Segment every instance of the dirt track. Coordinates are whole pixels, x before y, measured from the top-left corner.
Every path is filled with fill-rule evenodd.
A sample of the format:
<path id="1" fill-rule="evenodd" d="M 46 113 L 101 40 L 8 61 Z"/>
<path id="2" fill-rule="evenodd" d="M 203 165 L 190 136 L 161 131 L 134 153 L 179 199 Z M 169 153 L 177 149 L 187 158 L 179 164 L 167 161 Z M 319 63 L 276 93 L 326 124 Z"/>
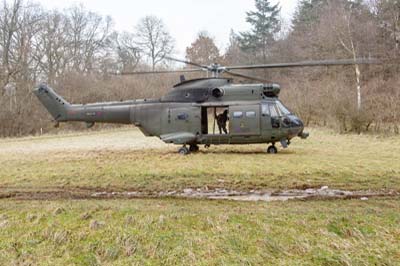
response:
<path id="1" fill-rule="evenodd" d="M 371 198 L 385 197 L 386 198 L 396 198 L 400 197 L 400 193 L 392 191 L 351 191 L 335 190 L 327 188 L 299 190 L 271 191 L 254 191 L 248 192 L 228 191 L 224 189 L 209 190 L 191 189 L 186 189 L 182 191 L 141 192 L 139 191 L 107 191 L 94 188 L 75 188 L 71 189 L 53 188 L 46 187 L 40 188 L 36 187 L 34 191 L 28 188 L 15 190 L 8 188 L 0 188 L 0 199 L 27 200 L 100 200 L 123 199 L 167 198 L 201 199 L 218 200 L 251 201 L 262 201 L 266 202 L 275 201 L 300 200 L 324 200 L 347 199 L 356 199 L 367 200 Z"/>

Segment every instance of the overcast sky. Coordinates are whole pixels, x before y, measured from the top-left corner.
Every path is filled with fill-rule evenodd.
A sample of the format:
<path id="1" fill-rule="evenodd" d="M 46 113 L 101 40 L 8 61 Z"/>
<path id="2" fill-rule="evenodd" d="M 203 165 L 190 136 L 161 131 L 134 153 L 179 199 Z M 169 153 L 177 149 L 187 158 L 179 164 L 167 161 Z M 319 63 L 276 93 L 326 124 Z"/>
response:
<path id="1" fill-rule="evenodd" d="M 217 46 L 222 50 L 224 50 L 229 40 L 230 29 L 234 29 L 237 32 L 247 30 L 249 27 L 245 20 L 245 11 L 254 10 L 254 0 L 83 0 L 79 1 L 63 0 L 35 0 L 50 10 L 54 8 L 61 9 L 66 8 L 72 5 L 82 3 L 86 8 L 102 15 L 109 15 L 113 18 L 116 30 L 121 30 L 132 31 L 140 18 L 149 15 L 155 15 L 161 18 L 176 41 L 176 54 L 182 57 L 185 53 L 185 49 L 193 42 L 200 31 L 208 31 L 215 38 Z M 271 0 L 272 3 L 279 2 L 282 8 L 282 15 L 288 22 L 293 13 L 297 4 L 297 0 Z"/>

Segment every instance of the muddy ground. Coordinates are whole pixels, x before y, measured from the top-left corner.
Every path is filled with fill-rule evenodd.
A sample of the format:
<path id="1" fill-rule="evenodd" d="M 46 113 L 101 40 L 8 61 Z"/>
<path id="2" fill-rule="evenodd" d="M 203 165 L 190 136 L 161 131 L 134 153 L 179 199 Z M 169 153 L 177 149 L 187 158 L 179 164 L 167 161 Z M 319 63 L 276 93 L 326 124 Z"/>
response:
<path id="1" fill-rule="evenodd" d="M 93 188 L 57 189 L 47 187 L 31 189 L 22 189 L 14 190 L 9 187 L 5 188 L 0 188 L 0 199 L 31 200 L 79 200 L 96 199 L 100 200 L 113 199 L 134 199 L 157 198 L 173 198 L 196 199 L 221 200 L 246 201 L 262 201 L 267 202 L 276 201 L 299 200 L 324 200 L 347 199 L 354 199 L 367 200 L 371 198 L 385 197 L 386 198 L 400 198 L 400 193 L 393 191 L 348 191 L 333 189 L 327 187 L 323 187 L 318 189 L 293 190 L 273 191 L 255 191 L 245 192 L 233 191 L 222 189 L 209 190 L 193 189 L 188 188 L 182 191 L 141 192 L 139 191 L 106 191 Z"/>

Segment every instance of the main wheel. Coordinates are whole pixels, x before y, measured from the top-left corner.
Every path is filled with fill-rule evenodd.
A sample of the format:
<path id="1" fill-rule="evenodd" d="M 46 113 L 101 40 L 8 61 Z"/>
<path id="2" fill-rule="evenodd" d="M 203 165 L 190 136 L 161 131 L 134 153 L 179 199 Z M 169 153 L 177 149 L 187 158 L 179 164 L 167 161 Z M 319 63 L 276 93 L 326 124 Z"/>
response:
<path id="1" fill-rule="evenodd" d="M 190 150 L 185 146 L 183 147 L 181 147 L 178 151 L 179 154 L 184 155 L 188 155 L 190 152 Z"/>
<path id="2" fill-rule="evenodd" d="M 274 146 L 272 145 L 268 147 L 267 152 L 269 154 L 277 154 L 278 152 L 277 148 Z"/>
<path id="3" fill-rule="evenodd" d="M 198 152 L 199 150 L 199 146 L 195 144 L 194 145 L 190 145 L 189 150 L 191 152 Z"/>

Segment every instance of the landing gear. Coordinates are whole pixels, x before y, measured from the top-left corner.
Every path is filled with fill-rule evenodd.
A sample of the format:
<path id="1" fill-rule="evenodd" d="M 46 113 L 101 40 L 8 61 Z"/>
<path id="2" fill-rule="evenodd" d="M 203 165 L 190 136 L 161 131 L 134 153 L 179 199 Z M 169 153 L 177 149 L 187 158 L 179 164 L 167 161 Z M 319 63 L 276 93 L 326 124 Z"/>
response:
<path id="1" fill-rule="evenodd" d="M 199 146 L 195 144 L 191 144 L 193 145 L 190 145 L 189 150 L 190 152 L 194 152 L 194 153 L 199 151 Z"/>
<path id="2" fill-rule="evenodd" d="M 182 146 L 184 147 L 181 147 L 178 151 L 179 154 L 183 155 L 187 155 L 191 152 L 190 151 L 186 146 Z"/>
<path id="3" fill-rule="evenodd" d="M 267 152 L 269 154 L 277 154 L 278 152 L 277 148 L 274 146 L 276 145 L 272 145 L 268 147 Z"/>
<path id="4" fill-rule="evenodd" d="M 186 146 L 187 145 L 185 145 L 178 150 L 178 153 L 182 155 L 187 155 L 191 153 L 191 152 L 195 153 L 199 151 L 199 146 L 196 144 L 191 144 L 188 149 Z"/>

